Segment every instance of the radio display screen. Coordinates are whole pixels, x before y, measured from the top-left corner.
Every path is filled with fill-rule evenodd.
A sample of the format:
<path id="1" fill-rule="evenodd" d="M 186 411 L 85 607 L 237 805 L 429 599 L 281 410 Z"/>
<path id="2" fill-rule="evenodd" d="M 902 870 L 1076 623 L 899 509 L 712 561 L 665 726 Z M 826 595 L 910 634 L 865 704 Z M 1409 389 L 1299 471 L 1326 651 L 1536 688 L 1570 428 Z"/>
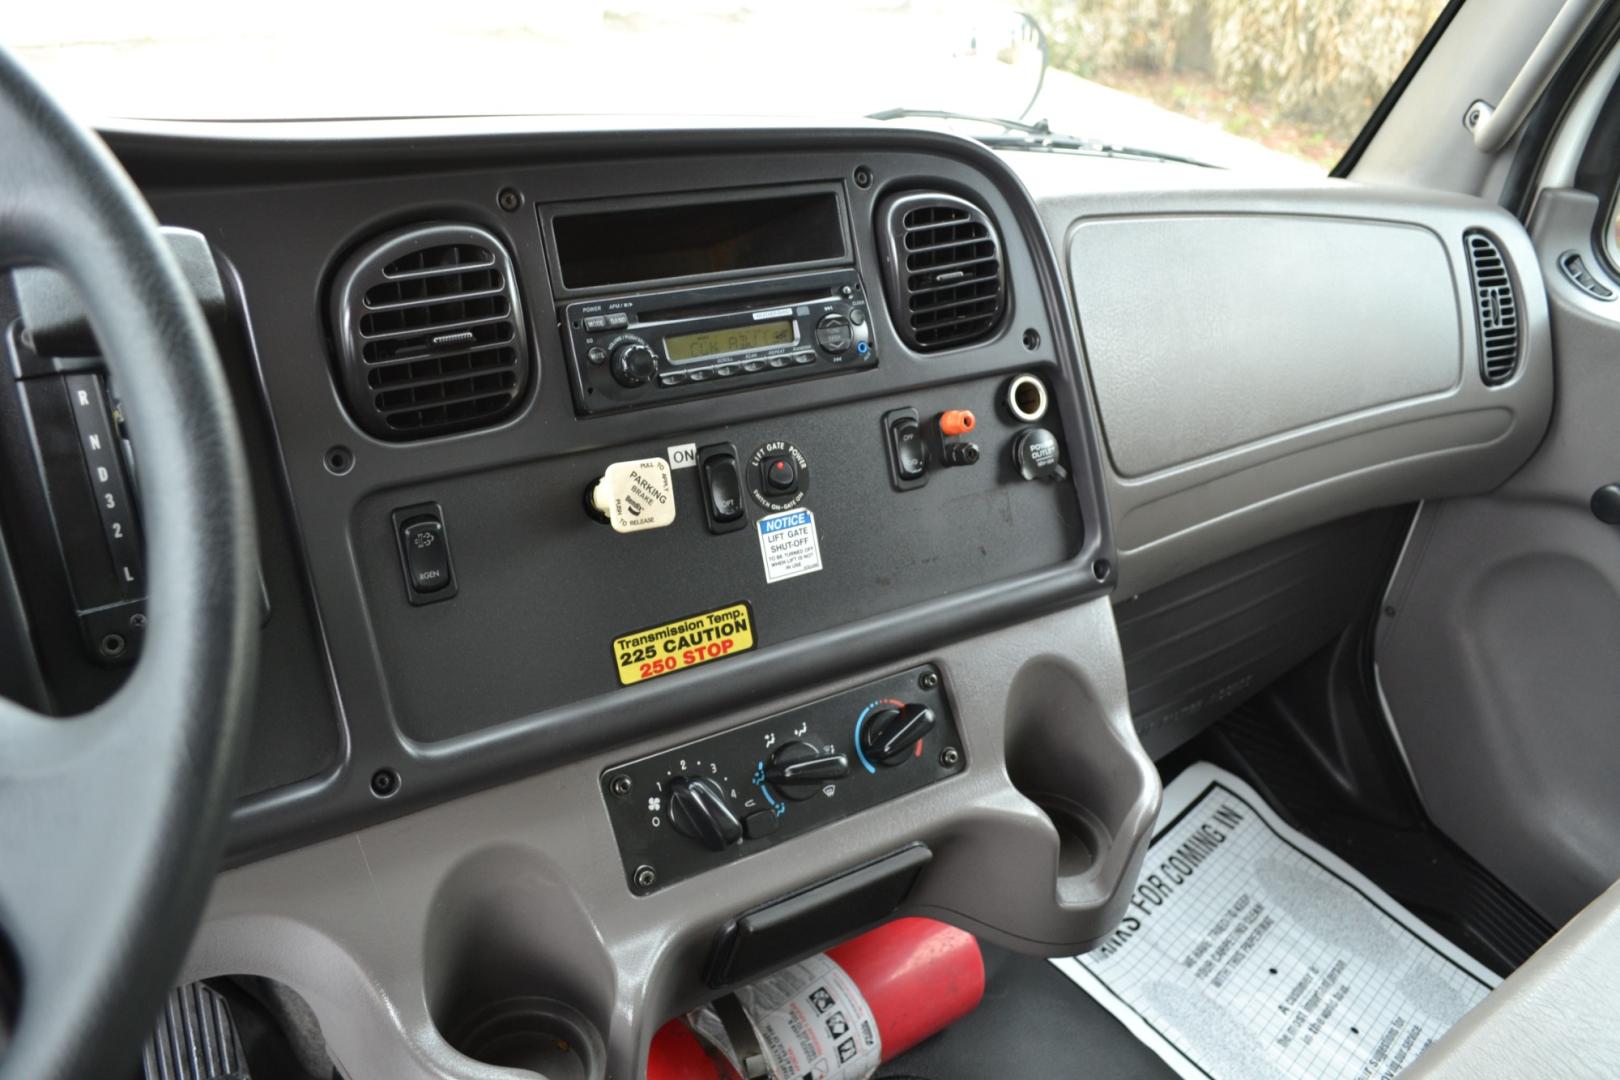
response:
<path id="1" fill-rule="evenodd" d="M 791 344 L 796 340 L 793 320 L 780 320 L 666 337 L 663 344 L 668 358 L 673 363 L 686 363 L 714 356 Z"/>

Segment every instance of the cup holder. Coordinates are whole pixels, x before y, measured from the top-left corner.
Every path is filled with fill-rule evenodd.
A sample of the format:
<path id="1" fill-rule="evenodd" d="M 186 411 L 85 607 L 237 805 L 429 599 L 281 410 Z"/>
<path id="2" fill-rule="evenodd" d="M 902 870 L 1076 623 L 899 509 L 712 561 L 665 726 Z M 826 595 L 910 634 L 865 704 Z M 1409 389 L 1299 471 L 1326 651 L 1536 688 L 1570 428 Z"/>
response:
<path id="1" fill-rule="evenodd" d="M 1030 797 L 1050 819 L 1058 834 L 1059 846 L 1057 874 L 1060 879 L 1076 877 L 1086 872 L 1094 865 L 1105 843 L 1105 834 L 1095 816 L 1076 804 L 1051 794 L 1035 793 Z"/>
<path id="2" fill-rule="evenodd" d="M 468 1015 L 447 1034 L 447 1041 L 462 1054 L 491 1065 L 530 1070 L 549 1080 L 599 1080 L 606 1075 L 606 1051 L 601 1035 L 582 1013 L 558 1000 L 535 996 L 521 996 L 493 1002 Z"/>
<path id="3" fill-rule="evenodd" d="M 1141 796 L 1144 775 L 1129 734 L 1117 730 L 1078 674 L 1055 658 L 1035 658 L 1018 671 L 1010 690 L 1007 736 L 1007 769 L 1014 786 L 1047 815 L 1058 835 L 1056 875 L 1060 896 L 1082 895 L 1105 882 L 1090 880 L 1092 871 L 1111 858 L 1115 839 L 1124 829 Z"/>
<path id="4" fill-rule="evenodd" d="M 611 961 L 582 903 L 554 864 L 534 850 L 503 845 L 473 853 L 452 870 L 434 898 L 426 930 L 424 972 L 429 1012 L 445 1042 L 464 1056 L 498 1068 L 529 1071 L 547 1080 L 604 1080 L 608 1071 L 603 1022 L 611 1015 L 615 980 Z"/>

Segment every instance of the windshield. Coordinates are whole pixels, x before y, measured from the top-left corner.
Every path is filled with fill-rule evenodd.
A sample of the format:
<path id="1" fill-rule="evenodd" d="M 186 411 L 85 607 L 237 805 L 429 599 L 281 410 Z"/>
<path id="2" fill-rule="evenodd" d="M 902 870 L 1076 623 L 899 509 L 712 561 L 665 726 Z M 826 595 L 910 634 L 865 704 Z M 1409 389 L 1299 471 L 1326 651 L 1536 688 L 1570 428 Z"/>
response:
<path id="1" fill-rule="evenodd" d="M 1024 9 L 990 0 L 759 0 L 749 4 L 692 0 L 482 0 L 475 4 L 358 4 L 289 0 L 270 7 L 200 0 L 64 1 L 13 6 L 0 26 L 0 37 L 61 97 L 87 117 L 268 120 L 487 114 L 553 114 L 850 118 L 888 110 L 933 110 L 1044 123 L 1056 133 L 1168 153 L 1232 168 L 1324 171 L 1337 161 L 1446 0 L 1032 0 Z M 978 135 L 996 126 L 910 118 Z"/>

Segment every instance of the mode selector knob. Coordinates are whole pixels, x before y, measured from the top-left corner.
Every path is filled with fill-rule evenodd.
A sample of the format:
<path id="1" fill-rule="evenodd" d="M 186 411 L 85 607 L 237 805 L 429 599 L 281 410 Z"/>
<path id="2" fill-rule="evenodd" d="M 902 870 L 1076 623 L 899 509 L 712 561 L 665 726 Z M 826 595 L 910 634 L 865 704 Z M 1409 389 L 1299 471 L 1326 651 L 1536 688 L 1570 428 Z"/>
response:
<path id="1" fill-rule="evenodd" d="M 670 786 L 669 815 L 671 824 L 677 832 L 697 840 L 710 850 L 720 851 L 740 841 L 743 828 L 721 789 L 715 782 L 706 778 L 680 778 L 672 781 Z"/>
<path id="2" fill-rule="evenodd" d="M 916 752 L 915 747 L 936 725 L 936 719 L 932 709 L 925 705 L 907 704 L 897 708 L 885 708 L 870 714 L 862 727 L 861 737 L 862 749 L 868 760 L 884 766 L 896 766 L 902 764 Z"/>
<path id="3" fill-rule="evenodd" d="M 645 343 L 631 342 L 619 346 L 613 351 L 610 366 L 613 377 L 621 385 L 627 388 L 639 387 L 658 375 L 657 355 Z"/>
<path id="4" fill-rule="evenodd" d="M 787 743 L 774 752 L 765 765 L 764 780 L 786 799 L 798 801 L 811 797 L 829 783 L 846 777 L 850 770 L 848 755 L 837 753 L 827 753 L 807 742 L 797 741 Z"/>

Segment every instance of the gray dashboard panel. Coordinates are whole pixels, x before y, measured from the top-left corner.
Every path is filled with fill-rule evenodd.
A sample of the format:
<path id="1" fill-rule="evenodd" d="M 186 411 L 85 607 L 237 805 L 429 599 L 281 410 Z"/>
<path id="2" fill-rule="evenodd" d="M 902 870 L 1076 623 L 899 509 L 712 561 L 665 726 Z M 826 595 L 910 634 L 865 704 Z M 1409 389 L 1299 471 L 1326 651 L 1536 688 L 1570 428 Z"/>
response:
<path id="1" fill-rule="evenodd" d="M 967 768 L 950 779 L 637 899 L 623 880 L 598 774 L 616 761 L 669 745 L 665 735 L 228 872 L 219 879 L 183 978 L 242 972 L 281 980 L 310 1002 L 336 1061 L 349 1075 L 467 1080 L 531 1075 L 480 1063 L 457 1052 L 441 1033 L 460 1011 L 512 992 L 559 997 L 584 1013 L 607 1038 L 609 1076 L 640 1076 L 652 1033 L 664 1020 L 711 997 L 700 978 L 717 928 L 739 912 L 920 840 L 935 852 L 903 912 L 940 918 L 1001 944 L 1051 955 L 1079 952 L 1113 928 L 1127 902 L 1159 804 L 1159 780 L 1132 729 L 1111 605 L 1099 600 L 881 668 L 864 667 L 832 685 L 709 718 L 690 733 L 713 733 L 927 659 L 938 663 L 961 725 Z M 470 962 L 486 969 L 472 985 L 454 977 L 454 968 Z M 1043 808 L 1063 806 L 1062 831 Z"/>
<path id="2" fill-rule="evenodd" d="M 1445 246 L 1435 234 L 1418 227 L 1323 217 L 1188 214 L 1080 220 L 1070 232 L 1068 265 L 1109 456 L 1120 477 L 1134 479 L 1363 410 L 1455 389 L 1461 373 L 1463 319 Z M 1347 272 L 1357 267 L 1378 267 L 1377 274 Z M 1153 318 L 1143 318 L 1144 300 L 1153 306 Z"/>
<path id="3" fill-rule="evenodd" d="M 1039 203 L 1055 244 L 1070 255 L 1070 286 L 1105 444 L 1104 476 L 1120 559 L 1120 596 L 1128 596 L 1261 543 L 1358 511 L 1431 497 L 1483 492 L 1498 486 L 1529 457 L 1547 429 L 1552 399 L 1551 337 L 1542 275 L 1525 229 L 1501 208 L 1480 200 L 1425 191 L 1367 187 L 1336 181 L 1299 185 L 1171 164 L 1080 168 L 1053 155 L 1029 155 L 1014 163 Z M 1492 389 L 1478 379 L 1479 351 L 1462 236 L 1480 227 L 1501 241 L 1519 287 L 1524 348 L 1522 368 L 1510 383 Z M 1265 294 L 1246 295 L 1240 282 L 1226 280 L 1234 266 L 1288 300 L 1246 335 L 1218 328 L 1195 354 L 1159 322 L 1190 330 L 1178 308 L 1208 312 L 1210 282 L 1251 313 L 1265 311 Z M 1338 236 L 1379 267 L 1380 280 L 1350 278 L 1325 239 Z M 1289 359 L 1303 350 L 1308 356 L 1355 358 L 1358 376 L 1296 370 Z M 1363 310 L 1358 320 L 1320 305 L 1338 294 L 1354 298 Z M 1140 298 L 1130 312 L 1117 311 L 1118 277 Z M 1277 267 L 1291 267 L 1307 281 L 1283 282 Z M 1383 276 L 1416 293 L 1395 298 Z M 1368 342 L 1386 344 L 1359 356 L 1354 347 Z M 1230 373 L 1236 388 L 1224 387 L 1214 373 Z M 1255 344 L 1270 334 L 1289 347 Z M 1182 235 L 1194 242 L 1175 258 Z"/>
<path id="4" fill-rule="evenodd" d="M 1113 549 L 1061 273 L 1041 221 L 1015 176 L 980 143 L 894 127 L 613 131 L 552 130 L 544 120 L 496 122 L 227 126 L 154 124 L 107 135 L 161 217 L 199 228 L 238 272 L 300 552 L 306 560 L 345 739 L 338 763 L 311 782 L 253 796 L 236 813 L 232 857 L 242 860 L 520 776 L 659 730 L 678 740 L 683 724 L 779 689 L 836 677 L 855 653 L 870 661 L 1007 623 L 1106 591 L 1113 583 Z M 694 193 L 806 182 L 840 183 L 852 215 L 856 266 L 876 285 L 875 204 L 889 192 L 924 188 L 969 193 L 1000 221 L 1008 256 L 1008 316 L 986 342 L 923 356 L 905 348 L 883 303 L 870 308 L 880 363 L 872 370 L 579 419 L 568 388 L 549 263 L 534 207 L 584 198 Z M 409 443 L 381 443 L 356 428 L 331 384 L 322 274 L 357 241 L 406 222 L 464 220 L 492 232 L 512 252 L 533 331 L 538 383 L 514 416 L 494 428 Z M 695 440 L 734 441 L 745 455 L 764 436 L 816 442 L 809 506 L 825 524 L 826 568 L 812 579 L 767 585 L 749 533 L 707 537 L 692 512 L 660 534 L 621 537 L 587 521 L 579 504 L 585 485 L 609 461 Z M 742 599 L 756 603 L 768 633 L 759 649 L 646 685 L 615 686 L 610 637 Z M 889 491 L 880 416 L 888 403 L 983 410 L 986 461 L 914 491 Z M 994 418 L 994 388 L 1017 371 L 1045 377 L 1070 468 L 1065 485 L 1029 484 L 1012 477 L 1010 418 Z M 392 508 L 431 500 L 445 509 L 461 592 L 450 604 L 408 606 L 387 521 Z M 370 778 L 385 768 L 401 781 L 386 802 L 372 795 Z M 677 497 L 696 511 L 696 487 L 683 475 Z M 503 184 L 521 194 L 517 210 L 500 208 Z M 325 461 L 335 447 L 351 464 L 334 474 Z M 567 634 L 567 619 L 582 611 L 587 633 Z"/>

